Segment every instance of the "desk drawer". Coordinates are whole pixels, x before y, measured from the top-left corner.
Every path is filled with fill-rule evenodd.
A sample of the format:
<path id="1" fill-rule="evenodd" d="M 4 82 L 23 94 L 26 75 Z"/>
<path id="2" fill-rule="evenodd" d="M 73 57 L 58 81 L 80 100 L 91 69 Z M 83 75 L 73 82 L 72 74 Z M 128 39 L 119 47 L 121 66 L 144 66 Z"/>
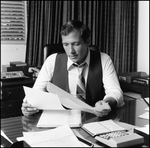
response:
<path id="1" fill-rule="evenodd" d="M 16 114 L 21 113 L 21 108 L 22 102 L 20 101 L 11 101 L 9 102 L 1 102 L 1 115 L 10 114 Z"/>
<path id="2" fill-rule="evenodd" d="M 7 101 L 18 100 L 20 97 L 20 87 L 17 87 L 13 88 L 3 88 L 2 91 L 2 101 Z"/>

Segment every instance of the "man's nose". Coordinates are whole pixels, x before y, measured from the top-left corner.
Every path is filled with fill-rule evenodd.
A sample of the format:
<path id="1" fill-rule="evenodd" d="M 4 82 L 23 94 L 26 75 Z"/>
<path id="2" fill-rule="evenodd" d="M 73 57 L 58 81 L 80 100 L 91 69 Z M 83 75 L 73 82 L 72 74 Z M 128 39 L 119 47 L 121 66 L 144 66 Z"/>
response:
<path id="1" fill-rule="evenodd" d="M 70 45 L 69 47 L 69 51 L 70 53 L 74 53 L 75 51 L 73 45 Z"/>

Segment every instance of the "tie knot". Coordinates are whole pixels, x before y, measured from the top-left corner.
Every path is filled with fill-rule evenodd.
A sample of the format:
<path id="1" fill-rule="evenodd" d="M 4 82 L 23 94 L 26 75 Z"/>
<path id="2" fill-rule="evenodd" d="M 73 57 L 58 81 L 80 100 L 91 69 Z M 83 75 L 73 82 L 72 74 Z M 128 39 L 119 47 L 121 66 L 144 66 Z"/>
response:
<path id="1" fill-rule="evenodd" d="M 80 68 L 81 68 L 85 69 L 83 68 L 87 65 L 86 61 L 85 63 L 83 63 L 79 65 L 75 63 L 73 63 L 73 66 Z"/>
<path id="2" fill-rule="evenodd" d="M 86 62 L 84 63 L 83 63 L 79 65 L 75 63 L 73 64 L 74 66 L 79 68 L 80 74 L 82 74 L 87 64 Z"/>
<path id="3" fill-rule="evenodd" d="M 82 64 L 77 67 L 82 68 L 84 69 L 87 64 L 86 63 L 86 62 Z"/>

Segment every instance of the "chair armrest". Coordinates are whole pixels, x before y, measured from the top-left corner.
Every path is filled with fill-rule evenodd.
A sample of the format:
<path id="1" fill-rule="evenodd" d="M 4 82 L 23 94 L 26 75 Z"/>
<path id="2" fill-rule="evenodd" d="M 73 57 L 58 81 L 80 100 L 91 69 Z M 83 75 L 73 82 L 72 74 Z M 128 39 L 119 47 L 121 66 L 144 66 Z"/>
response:
<path id="1" fill-rule="evenodd" d="M 38 75 L 40 71 L 41 67 L 29 67 L 28 71 L 29 73 L 33 73 L 33 77 L 38 77 Z"/>

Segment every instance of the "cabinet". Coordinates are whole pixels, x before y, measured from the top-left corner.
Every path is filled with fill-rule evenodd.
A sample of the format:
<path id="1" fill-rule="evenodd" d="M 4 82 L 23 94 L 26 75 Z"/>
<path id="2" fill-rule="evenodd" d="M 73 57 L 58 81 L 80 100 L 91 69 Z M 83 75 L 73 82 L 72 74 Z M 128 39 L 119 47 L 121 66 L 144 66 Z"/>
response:
<path id="1" fill-rule="evenodd" d="M 123 92 L 134 92 L 140 94 L 141 94 L 141 96 L 142 98 L 149 97 L 149 85 L 143 86 L 145 85 L 141 85 L 130 83 L 125 82 L 120 80 L 119 83 L 120 81 L 121 90 L 122 88 Z"/>
<path id="2" fill-rule="evenodd" d="M 1 83 L 1 118 L 4 118 L 17 116 L 22 115 L 21 107 L 22 105 L 23 99 L 25 96 L 24 89 L 23 91 L 23 86 L 32 87 L 35 81 L 31 78 L 25 78 L 23 79 L 18 79 L 6 80 L 2 80 Z"/>

